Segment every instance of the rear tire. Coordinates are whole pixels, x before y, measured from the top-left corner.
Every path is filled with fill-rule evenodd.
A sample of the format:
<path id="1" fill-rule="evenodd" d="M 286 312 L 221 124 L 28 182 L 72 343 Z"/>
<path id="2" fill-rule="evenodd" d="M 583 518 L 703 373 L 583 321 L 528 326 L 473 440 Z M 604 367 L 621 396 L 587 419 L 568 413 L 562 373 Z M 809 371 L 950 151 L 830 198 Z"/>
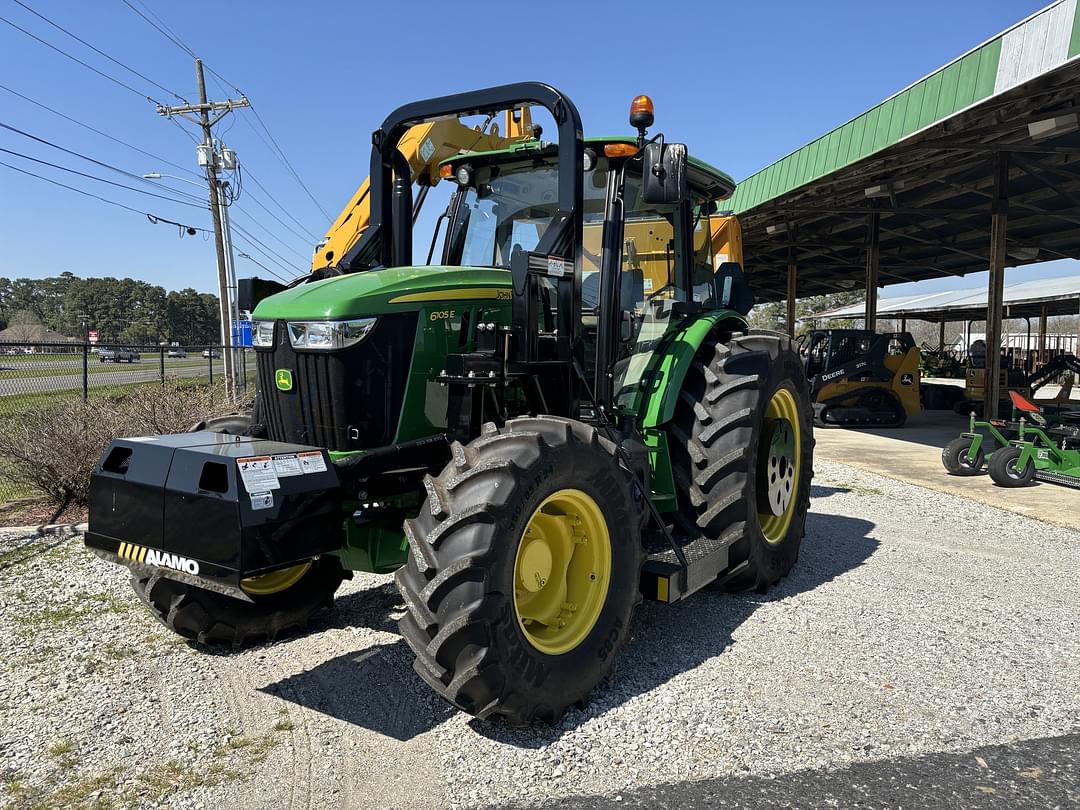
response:
<path id="1" fill-rule="evenodd" d="M 730 590 L 754 589 L 762 593 L 788 573 L 796 561 L 804 533 L 813 463 L 812 411 L 805 369 L 790 338 L 769 332 L 733 336 L 727 343 L 713 337 L 702 344 L 688 373 L 669 430 L 672 462 L 680 508 L 676 515 L 676 526 L 685 534 L 728 545 L 730 568 L 716 583 Z M 778 399 L 788 403 L 793 448 L 797 445 L 798 455 L 790 490 L 782 493 L 789 507 L 778 520 L 759 500 L 769 488 L 770 438 L 780 420 L 769 409 Z"/>
<path id="2" fill-rule="evenodd" d="M 1032 484 L 1035 474 L 1035 465 L 1030 461 L 1022 471 L 1017 468 L 1017 462 L 1021 456 L 1022 448 L 1012 445 L 993 451 L 990 457 L 989 466 L 989 473 L 993 481 L 1000 486 L 1010 488 L 1024 487 Z"/>
<path id="3" fill-rule="evenodd" d="M 942 451 L 941 456 L 943 466 L 951 475 L 966 476 L 978 475 L 981 471 L 985 460 L 981 446 L 974 459 L 970 458 L 969 449 L 973 440 L 966 437 L 959 437 L 946 444 Z"/>
<path id="4" fill-rule="evenodd" d="M 284 634 L 301 631 L 321 608 L 332 606 L 334 593 L 346 576 L 336 557 L 327 556 L 315 561 L 299 581 L 281 592 L 254 597 L 252 603 L 166 578 L 157 574 L 146 577 L 133 574 L 131 580 L 132 587 L 158 620 L 178 635 L 203 644 L 227 644 L 236 649 L 248 643 L 274 640 Z"/>
<path id="5" fill-rule="evenodd" d="M 442 697 L 461 710 L 481 718 L 501 717 L 515 726 L 539 719 L 555 724 L 569 705 L 583 705 L 592 688 L 611 672 L 617 652 L 627 637 L 633 608 L 640 601 L 639 582 L 642 559 L 638 512 L 629 475 L 618 464 L 614 446 L 589 426 L 573 420 L 546 416 L 510 420 L 501 430 L 488 423 L 480 437 L 464 446 L 454 443 L 452 460 L 438 477 L 425 478 L 427 497 L 417 517 L 404 523 L 411 554 L 395 576 L 408 612 L 399 621 L 399 630 L 415 654 L 414 670 Z M 547 535 L 546 521 L 577 526 L 571 552 L 552 556 L 568 560 L 560 574 L 547 556 L 550 573 L 526 577 L 524 562 L 537 537 Z M 542 599 L 550 586 L 557 597 L 548 603 L 563 606 L 540 622 L 525 613 L 529 598 Z M 584 498 L 583 514 L 544 506 L 566 493 Z M 578 568 L 598 544 L 608 549 L 606 563 Z"/>

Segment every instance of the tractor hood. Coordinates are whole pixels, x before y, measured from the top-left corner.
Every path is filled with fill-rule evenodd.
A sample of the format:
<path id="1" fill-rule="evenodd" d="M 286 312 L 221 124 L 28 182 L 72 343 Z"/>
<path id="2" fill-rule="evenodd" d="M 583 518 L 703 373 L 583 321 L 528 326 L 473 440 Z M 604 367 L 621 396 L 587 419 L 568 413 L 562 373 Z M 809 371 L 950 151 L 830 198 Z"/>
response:
<path id="1" fill-rule="evenodd" d="M 389 268 L 358 272 L 300 285 L 276 294 L 259 303 L 251 317 L 257 320 L 287 319 L 306 320 L 333 320 L 435 306 L 442 302 L 448 303 L 472 300 L 509 300 L 511 296 L 511 275 L 509 271 L 486 268 L 435 266 Z"/>

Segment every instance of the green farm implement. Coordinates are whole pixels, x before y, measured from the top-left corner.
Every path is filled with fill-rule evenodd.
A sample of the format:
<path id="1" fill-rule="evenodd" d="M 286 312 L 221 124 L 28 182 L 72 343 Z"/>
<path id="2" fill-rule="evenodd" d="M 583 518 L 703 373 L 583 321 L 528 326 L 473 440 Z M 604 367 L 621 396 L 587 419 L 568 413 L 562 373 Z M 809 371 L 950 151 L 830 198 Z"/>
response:
<path id="1" fill-rule="evenodd" d="M 969 430 L 946 445 L 942 452 L 942 463 L 950 473 L 958 475 L 974 475 L 979 473 L 985 463 L 993 482 L 1004 487 L 1019 487 L 1028 485 L 1037 480 L 1080 488 L 1080 412 L 1062 411 L 1052 416 L 1052 423 L 1038 406 L 1015 391 L 1010 391 L 1014 417 L 1012 421 L 996 420 L 978 421 L 974 415 L 970 416 Z M 996 449 L 986 452 L 987 437 L 993 441 Z"/>
<path id="2" fill-rule="evenodd" d="M 799 357 L 788 338 L 747 328 L 753 297 L 724 240 L 733 223 L 717 211 L 735 187 L 728 176 L 654 134 L 652 101 L 640 95 L 630 107 L 634 135 L 585 139 L 578 111 L 566 95 L 546 84 L 522 83 L 411 103 L 395 110 L 372 136 L 370 181 L 355 200 L 370 218 L 341 216 L 342 228 L 366 222 L 356 239 L 332 236 L 322 255 L 335 262 L 287 285 L 243 279 L 241 308 L 251 308 L 258 394 L 251 414 L 210 421 L 189 434 L 114 440 L 93 471 L 87 547 L 129 568 L 138 598 L 171 630 L 197 642 L 239 645 L 303 628 L 353 570 L 393 574 L 404 605 L 398 628 L 415 655 L 414 669 L 437 693 L 466 713 L 518 723 L 557 719 L 610 673 L 641 597 L 674 603 L 707 586 L 764 590 L 788 573 L 798 556 L 809 499 L 813 444 L 808 383 Z M 545 109 L 557 126 L 557 144 L 540 140 L 538 128 L 500 148 L 475 148 L 490 122 L 501 113 L 520 126 L 529 107 Z M 483 120 L 463 150 L 431 166 L 446 144 L 429 142 L 429 124 L 474 117 Z M 442 180 L 454 190 L 431 239 L 413 250 L 413 229 L 428 191 Z M 416 165 L 398 147 L 410 132 Z"/>

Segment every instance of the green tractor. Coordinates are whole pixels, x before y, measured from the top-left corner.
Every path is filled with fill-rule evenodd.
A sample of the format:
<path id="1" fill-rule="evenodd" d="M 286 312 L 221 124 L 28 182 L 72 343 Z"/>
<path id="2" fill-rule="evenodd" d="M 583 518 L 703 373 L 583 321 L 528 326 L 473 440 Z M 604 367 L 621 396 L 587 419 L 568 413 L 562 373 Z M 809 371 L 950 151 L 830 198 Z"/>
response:
<path id="1" fill-rule="evenodd" d="M 188 434 L 115 440 L 93 471 L 87 547 L 130 568 L 135 592 L 167 627 L 196 642 L 238 645 L 302 628 L 353 571 L 394 572 L 406 608 L 398 626 L 415 655 L 415 670 L 435 691 L 464 712 L 517 724 L 558 718 L 610 673 L 642 596 L 671 604 L 706 586 L 764 590 L 789 572 L 798 555 L 808 508 L 813 446 L 809 394 L 800 358 L 786 337 L 749 331 L 745 317 L 753 301 L 740 268 L 713 253 L 717 203 L 733 192 L 732 179 L 659 136 L 648 137 L 652 107 L 638 98 L 630 116 L 638 136 L 584 140 L 579 113 L 566 95 L 545 84 L 521 83 L 408 104 L 391 114 L 372 138 L 370 226 L 338 264 L 282 288 L 262 282 L 243 285 L 253 311 L 259 390 L 251 415 L 209 421 Z M 527 104 L 547 108 L 558 127 L 558 145 L 531 140 L 500 151 L 459 153 L 439 171 L 455 183 L 438 262 L 413 263 L 413 186 L 396 145 L 410 127 L 445 116 L 492 115 Z"/>

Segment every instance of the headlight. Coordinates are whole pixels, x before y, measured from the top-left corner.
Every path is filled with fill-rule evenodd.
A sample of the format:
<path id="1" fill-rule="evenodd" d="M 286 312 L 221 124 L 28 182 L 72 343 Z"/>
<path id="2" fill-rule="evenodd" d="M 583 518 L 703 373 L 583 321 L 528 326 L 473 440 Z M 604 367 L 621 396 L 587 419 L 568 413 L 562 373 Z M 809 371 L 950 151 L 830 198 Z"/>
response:
<path id="1" fill-rule="evenodd" d="M 272 347 L 274 344 L 274 321 L 264 321 L 260 320 L 252 322 L 252 345 L 258 347 Z"/>
<path id="2" fill-rule="evenodd" d="M 356 344 L 363 340 L 375 326 L 377 319 L 373 317 L 346 321 L 288 322 L 287 327 L 291 344 L 294 349 L 327 350 L 343 349 Z"/>

